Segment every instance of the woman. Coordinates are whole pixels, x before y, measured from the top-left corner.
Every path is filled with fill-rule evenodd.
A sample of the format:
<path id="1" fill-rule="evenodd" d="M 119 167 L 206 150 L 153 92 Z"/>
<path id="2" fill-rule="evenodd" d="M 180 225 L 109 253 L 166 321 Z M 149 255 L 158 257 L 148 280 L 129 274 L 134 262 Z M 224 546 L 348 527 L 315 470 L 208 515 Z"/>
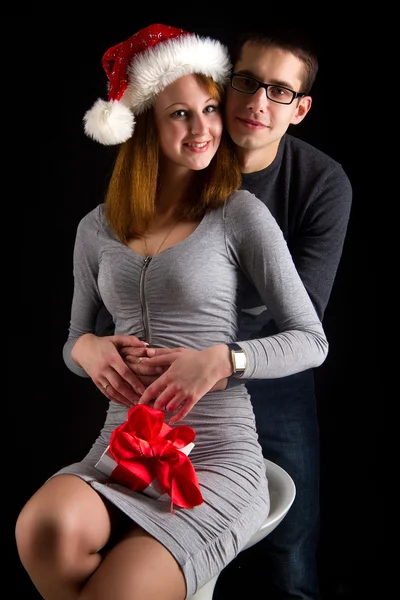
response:
<path id="1" fill-rule="evenodd" d="M 236 556 L 268 515 L 269 507 L 268 487 L 249 396 L 240 380 L 225 390 L 220 382 L 229 377 L 276 378 L 320 365 L 327 355 L 327 343 L 321 324 L 294 267 L 279 227 L 263 204 L 246 191 L 237 191 L 241 178 L 232 152 L 224 136 L 220 104 L 230 64 L 225 48 L 215 41 L 162 25 L 152 25 L 107 52 L 102 61 L 110 81 L 108 103 L 99 99 L 85 117 L 85 133 L 104 144 L 122 143 L 105 201 L 80 220 L 74 250 L 74 291 L 69 336 L 64 348 L 65 363 L 76 372 L 90 375 L 110 400 L 106 423 L 84 460 L 61 469 L 38 490 L 21 511 L 16 528 L 17 546 L 22 563 L 42 596 L 49 600 L 152 600 L 181 600 L 192 595 Z M 155 352 L 146 345 L 171 348 L 165 371 L 142 393 L 141 402 L 165 411 L 165 420 L 171 425 L 182 419 L 197 433 L 190 455 L 202 498 L 190 508 L 170 509 L 170 497 L 153 498 L 114 481 L 95 466 L 121 426 L 126 423 L 128 408 L 117 392 L 121 382 L 106 361 L 105 372 L 91 376 L 93 360 L 107 344 L 124 347 L 128 339 L 144 358 Z M 280 333 L 265 339 L 234 344 L 241 293 L 253 284 L 277 321 Z M 98 309 L 104 304 L 114 318 L 116 335 L 105 339 L 94 336 Z M 129 383 L 130 369 L 124 362 L 125 376 Z"/>

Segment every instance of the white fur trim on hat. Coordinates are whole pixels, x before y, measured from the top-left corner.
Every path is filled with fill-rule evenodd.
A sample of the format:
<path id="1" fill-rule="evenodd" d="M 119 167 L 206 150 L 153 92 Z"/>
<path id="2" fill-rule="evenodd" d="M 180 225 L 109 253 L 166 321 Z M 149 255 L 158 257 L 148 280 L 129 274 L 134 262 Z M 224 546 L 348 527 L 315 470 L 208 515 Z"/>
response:
<path id="1" fill-rule="evenodd" d="M 148 49 L 133 60 L 128 70 L 129 83 L 123 97 L 124 103 L 130 106 L 135 114 L 139 114 L 152 105 L 157 94 L 174 81 L 183 76 L 195 73 L 200 73 L 210 76 L 216 81 L 223 85 L 227 82 L 231 66 L 227 50 L 219 41 L 209 38 L 201 38 L 196 35 L 186 35 L 176 39 L 172 39 Z"/>

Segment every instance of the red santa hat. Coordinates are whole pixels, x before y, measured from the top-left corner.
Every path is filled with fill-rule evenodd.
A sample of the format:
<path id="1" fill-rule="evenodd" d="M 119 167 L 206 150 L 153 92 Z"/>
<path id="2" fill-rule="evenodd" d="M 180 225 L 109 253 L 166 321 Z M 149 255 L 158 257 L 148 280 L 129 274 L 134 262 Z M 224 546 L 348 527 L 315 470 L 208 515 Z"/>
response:
<path id="1" fill-rule="evenodd" d="M 184 30 L 160 24 L 153 24 L 137 32 L 127 40 L 109 49 L 103 56 L 102 63 L 109 81 L 108 100 L 98 99 L 84 117 L 84 129 L 88 136 L 105 145 L 121 144 L 132 136 L 135 124 L 135 115 L 142 113 L 153 104 L 155 96 L 169 84 L 185 75 L 199 73 L 210 76 L 223 86 L 227 82 L 231 66 L 227 48 L 218 41 L 207 37 L 201 37 Z"/>

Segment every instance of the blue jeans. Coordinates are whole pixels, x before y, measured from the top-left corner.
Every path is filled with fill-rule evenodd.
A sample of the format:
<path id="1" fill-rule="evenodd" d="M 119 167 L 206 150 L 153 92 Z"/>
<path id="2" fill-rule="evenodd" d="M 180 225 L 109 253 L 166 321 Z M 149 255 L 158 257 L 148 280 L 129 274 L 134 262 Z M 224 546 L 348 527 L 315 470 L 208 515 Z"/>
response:
<path id="1" fill-rule="evenodd" d="M 247 384 L 254 409 L 259 439 L 265 457 L 281 466 L 290 474 L 296 484 L 296 498 L 286 517 L 272 533 L 257 544 L 257 552 L 262 552 L 263 573 L 267 580 L 273 584 L 278 599 L 315 600 L 320 599 L 317 572 L 317 546 L 319 534 L 319 434 L 313 372 L 309 370 L 292 376 L 278 379 L 252 382 Z"/>

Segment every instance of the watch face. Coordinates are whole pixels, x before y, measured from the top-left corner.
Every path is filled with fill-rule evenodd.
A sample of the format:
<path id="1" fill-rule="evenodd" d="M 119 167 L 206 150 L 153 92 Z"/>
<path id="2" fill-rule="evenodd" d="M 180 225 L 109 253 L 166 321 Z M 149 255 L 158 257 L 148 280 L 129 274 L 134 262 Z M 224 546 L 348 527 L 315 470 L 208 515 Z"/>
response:
<path id="1" fill-rule="evenodd" d="M 235 363 L 236 371 L 244 371 L 246 368 L 247 364 L 246 356 L 244 352 L 235 352 Z"/>

